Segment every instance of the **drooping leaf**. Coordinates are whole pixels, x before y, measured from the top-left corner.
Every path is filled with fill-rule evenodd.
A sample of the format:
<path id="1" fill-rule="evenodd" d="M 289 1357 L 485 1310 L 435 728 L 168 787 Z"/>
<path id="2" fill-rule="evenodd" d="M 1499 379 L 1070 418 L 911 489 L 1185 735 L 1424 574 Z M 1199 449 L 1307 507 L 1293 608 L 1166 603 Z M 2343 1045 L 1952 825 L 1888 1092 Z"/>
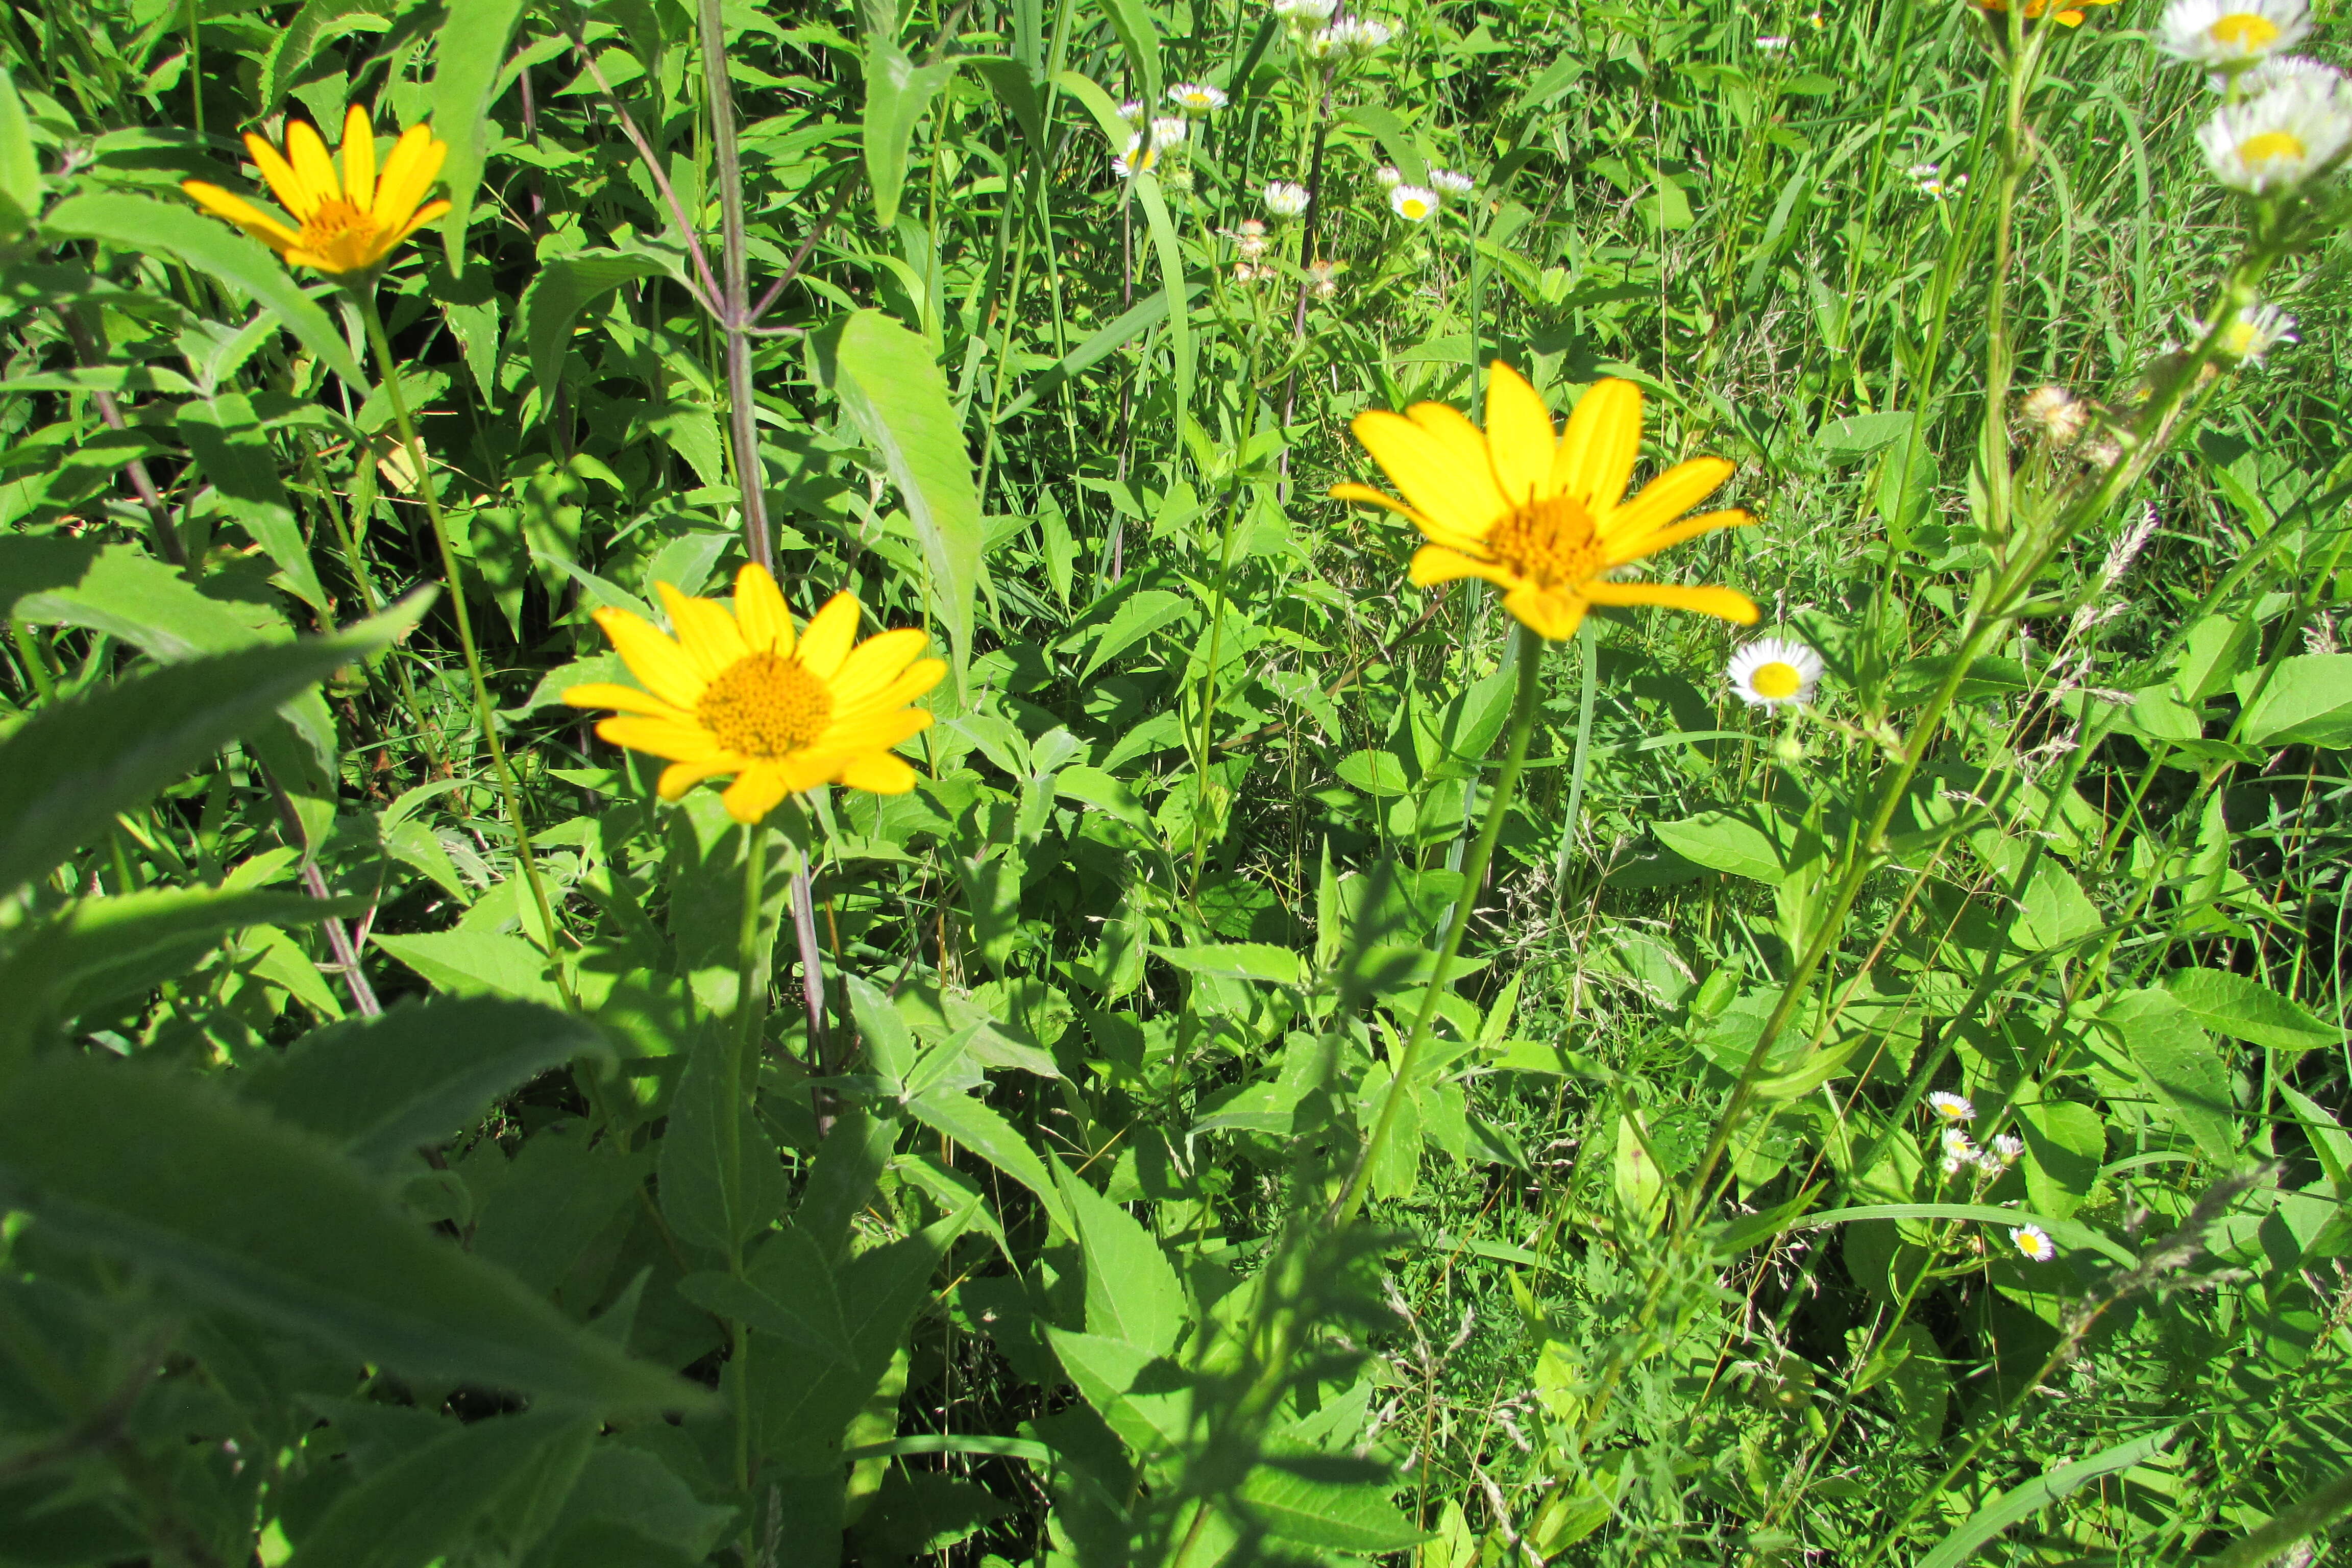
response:
<path id="1" fill-rule="evenodd" d="M 193 399 L 180 405 L 179 426 L 197 461 L 228 510 L 278 565 L 293 593 L 323 613 L 328 602 L 278 473 L 277 458 L 264 437 L 249 399 L 240 394 L 224 393 L 210 399 Z"/>
<path id="2" fill-rule="evenodd" d="M 45 187 L 29 121 L 10 75 L 0 68 L 0 238 L 13 238 L 30 225 L 39 207 Z"/>
<path id="3" fill-rule="evenodd" d="M 395 1211 L 375 1181 L 320 1140 L 196 1081 L 142 1068 L 61 1055 L 24 1069 L 0 1094 L 0 1181 L 57 1240 L 91 1247 L 148 1267 L 191 1298 L 292 1332 L 361 1362 L 379 1363 L 411 1375 L 455 1378 L 527 1392 L 547 1401 L 605 1409 L 698 1409 L 709 1396 L 580 1330 L 509 1276 Z"/>
<path id="4" fill-rule="evenodd" d="M 440 224 L 452 276 L 462 275 L 466 234 L 488 147 L 487 117 L 523 5 L 522 0 L 468 0 L 450 6 L 436 41 L 431 117 L 436 134 L 449 146 L 441 178 L 452 208 Z"/>
<path id="5" fill-rule="evenodd" d="M 534 374 L 544 394 L 551 397 L 580 314 L 595 300 L 628 280 L 660 275 L 665 268 L 650 256 L 600 252 L 579 252 L 546 260 L 526 289 L 520 306 L 520 326 L 527 342 Z"/>
<path id="6" fill-rule="evenodd" d="M 943 1085 L 919 1094 L 906 1102 L 908 1110 L 926 1124 L 960 1143 L 1036 1194 L 1048 1214 L 1065 1234 L 1074 1234 L 1074 1226 L 1061 1194 L 1037 1153 L 1004 1117 L 980 1100 Z"/>
<path id="7" fill-rule="evenodd" d="M 373 943 L 416 972 L 440 991 L 454 996 L 490 994 L 557 1005 L 561 994 L 546 975 L 546 956 L 521 935 L 474 928 L 457 928 L 447 931 L 376 936 Z"/>
<path id="8" fill-rule="evenodd" d="M 322 309 L 301 289 L 275 254 L 257 241 L 194 208 L 129 194 L 106 192 L 68 197 L 49 211 L 41 222 L 44 236 L 94 239 L 136 254 L 167 253 L 245 293 L 275 313 L 313 355 L 356 388 L 368 384 L 349 345 Z"/>
<path id="9" fill-rule="evenodd" d="M 1086 1267 L 1086 1321 L 1088 1334 L 1125 1341 L 1154 1355 L 1172 1352 L 1184 1323 L 1183 1295 L 1173 1268 L 1157 1239 L 1135 1216 L 1056 1163 L 1055 1173 L 1075 1226 Z"/>
<path id="10" fill-rule="evenodd" d="M 2175 1429 L 2170 1426 L 2112 1446 L 2088 1458 L 2053 1467 L 1993 1498 L 1957 1526 L 1919 1563 L 1919 1568 L 1958 1568 L 1973 1558 L 1980 1547 L 2011 1527 L 2088 1483 L 2155 1458 L 2168 1444 Z"/>
<path id="11" fill-rule="evenodd" d="M 933 100 L 954 74 L 958 62 L 950 58 L 918 66 L 892 38 L 868 33 L 864 52 L 865 110 L 862 134 L 866 170 L 877 222 L 886 228 L 895 222 L 906 180 L 913 132 Z"/>
<path id="12" fill-rule="evenodd" d="M 1402 1552 L 1424 1539 L 1426 1533 L 1399 1511 L 1380 1485 L 1336 1484 L 1263 1464 L 1253 1470 L 1239 1494 L 1246 1511 L 1272 1536 L 1329 1551 L 1365 1555 Z"/>

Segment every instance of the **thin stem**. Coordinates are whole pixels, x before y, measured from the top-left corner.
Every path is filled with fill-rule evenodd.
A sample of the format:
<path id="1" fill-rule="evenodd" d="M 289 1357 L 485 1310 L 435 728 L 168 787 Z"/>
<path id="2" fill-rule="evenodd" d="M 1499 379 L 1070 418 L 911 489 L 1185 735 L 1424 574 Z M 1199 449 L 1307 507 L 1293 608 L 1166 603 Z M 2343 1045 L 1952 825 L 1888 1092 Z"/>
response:
<path id="1" fill-rule="evenodd" d="M 767 977 L 761 942 L 769 829 L 764 820 L 747 825 L 744 831 L 742 905 L 739 923 L 736 1026 L 728 1053 L 726 1081 L 732 1093 L 719 1124 L 730 1184 L 742 1169 L 742 1116 L 737 1112 L 738 1102 L 748 1104 L 755 1087 L 761 1025 L 764 1019 Z M 751 1460 L 750 1387 L 751 1340 L 748 1323 L 730 1319 L 733 1364 L 728 1377 L 735 1415 L 734 1462 L 738 1489 L 749 1489 Z M 742 1275 L 740 1241 L 730 1235 L 727 1262 L 730 1275 Z"/>
<path id="2" fill-rule="evenodd" d="M 764 569 L 772 569 L 772 549 L 765 509 L 764 473 L 759 452 L 751 375 L 746 256 L 747 239 L 736 121 L 727 64 L 721 0 L 698 0 L 697 14 L 719 182 L 721 214 L 721 279 L 718 315 L 724 333 L 731 435 L 747 553 Z"/>
<path id="3" fill-rule="evenodd" d="M 1527 756 L 1541 689 L 1540 668 L 1544 641 L 1523 625 L 1514 624 L 1517 676 L 1504 760 L 1482 828 L 1464 870 L 1464 885 L 1457 898 L 1412 1029 L 1396 1063 L 1373 1126 L 1344 1187 L 1328 1210 L 1328 1222 L 1335 1228 L 1348 1224 L 1360 1209 L 1368 1189 L 1372 1165 L 1390 1136 L 1465 935 Z"/>
<path id="4" fill-rule="evenodd" d="M 436 486 L 406 404 L 399 373 L 374 296 L 372 279 L 349 290 L 360 311 L 400 436 L 426 510 L 449 590 L 449 602 L 474 697 L 478 721 L 492 763 L 496 781 L 508 810 L 519 866 L 538 912 L 556 984 L 567 1007 L 575 1006 L 568 973 L 560 954 L 560 929 L 539 872 L 519 790 L 497 729 L 496 711 L 488 686 Z"/>

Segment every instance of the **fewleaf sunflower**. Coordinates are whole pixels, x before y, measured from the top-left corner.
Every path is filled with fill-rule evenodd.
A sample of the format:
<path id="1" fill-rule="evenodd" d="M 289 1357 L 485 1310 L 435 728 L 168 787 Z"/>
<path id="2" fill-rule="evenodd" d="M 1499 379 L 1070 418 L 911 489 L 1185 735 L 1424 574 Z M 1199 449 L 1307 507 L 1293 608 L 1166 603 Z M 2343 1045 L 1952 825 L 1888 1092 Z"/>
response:
<path id="1" fill-rule="evenodd" d="M 1726 587 L 1612 581 L 1611 572 L 1695 535 L 1753 521 L 1738 509 L 1682 515 L 1728 479 L 1734 465 L 1718 458 L 1697 458 L 1674 467 L 1627 500 L 1623 493 L 1639 456 L 1643 395 L 1626 380 L 1602 380 L 1587 391 L 1558 437 L 1541 395 L 1520 375 L 1499 360 L 1491 366 L 1483 432 L 1452 406 L 1423 402 L 1402 415 L 1380 409 L 1358 415 L 1350 426 L 1405 500 L 1352 482 L 1331 487 L 1330 497 L 1378 505 L 1410 518 L 1429 540 L 1412 559 L 1410 580 L 1423 587 L 1472 575 L 1502 588 L 1504 608 L 1530 629 L 1554 641 L 1572 636 L 1591 605 L 1659 605 L 1752 625 L 1759 614 L 1748 597 Z"/>
<path id="2" fill-rule="evenodd" d="M 789 609 L 771 573 L 749 563 L 738 574 L 733 615 L 712 600 L 688 597 L 666 582 L 656 584 L 677 633 L 675 640 L 637 615 L 607 606 L 594 616 L 644 690 L 610 682 L 574 686 L 562 694 L 568 705 L 621 710 L 596 725 L 600 738 L 670 761 L 656 786 L 663 798 L 674 801 L 707 777 L 735 774 L 721 798 L 730 816 L 747 825 L 762 819 L 787 796 L 830 782 L 880 794 L 906 794 L 918 779 L 912 767 L 890 751 L 931 724 L 932 713 L 908 705 L 938 683 L 948 668 L 939 658 L 918 658 L 929 638 L 920 629 L 900 628 L 856 643 L 862 609 L 853 593 L 838 593 L 795 635 Z"/>
<path id="3" fill-rule="evenodd" d="M 418 205 L 438 175 L 449 148 L 421 123 L 404 132 L 378 174 L 373 132 L 365 109 L 354 103 L 347 110 L 339 168 L 316 128 L 305 121 L 289 122 L 283 156 L 264 138 L 249 132 L 243 138 L 255 163 L 299 229 L 220 186 L 194 179 L 183 182 L 182 190 L 208 211 L 238 226 L 276 250 L 288 263 L 338 276 L 372 273 L 414 231 L 450 210 L 446 199 Z"/>

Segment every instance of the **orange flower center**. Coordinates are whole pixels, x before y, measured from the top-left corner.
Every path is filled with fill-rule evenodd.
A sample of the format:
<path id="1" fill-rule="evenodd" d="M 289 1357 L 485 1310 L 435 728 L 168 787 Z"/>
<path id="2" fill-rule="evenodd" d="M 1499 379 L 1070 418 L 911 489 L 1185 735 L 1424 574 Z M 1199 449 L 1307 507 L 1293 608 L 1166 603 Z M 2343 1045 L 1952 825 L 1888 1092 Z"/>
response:
<path id="1" fill-rule="evenodd" d="M 1534 501 L 1513 510 L 1493 527 L 1483 542 L 1494 559 L 1525 579 L 1547 588 L 1588 582 L 1601 572 L 1601 552 L 1591 515 L 1580 501 L 1564 495 Z"/>
<path id="2" fill-rule="evenodd" d="M 302 249 L 320 258 L 327 269 L 338 271 L 355 270 L 366 264 L 379 230 L 372 213 L 360 209 L 339 196 L 323 200 L 301 226 L 300 237 Z"/>
<path id="3" fill-rule="evenodd" d="M 696 719 L 728 750 L 751 757 L 774 760 L 811 747 L 824 733 L 834 708 L 830 689 L 794 659 L 760 651 L 735 661 L 709 683 L 696 705 Z"/>

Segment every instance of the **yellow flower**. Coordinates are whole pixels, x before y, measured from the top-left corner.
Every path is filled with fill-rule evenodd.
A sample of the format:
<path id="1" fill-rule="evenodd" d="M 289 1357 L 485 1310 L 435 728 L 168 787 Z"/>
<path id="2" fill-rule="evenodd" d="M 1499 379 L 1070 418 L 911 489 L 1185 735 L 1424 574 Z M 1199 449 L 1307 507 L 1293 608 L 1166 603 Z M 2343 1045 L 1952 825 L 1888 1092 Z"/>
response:
<path id="1" fill-rule="evenodd" d="M 636 615 L 614 608 L 598 609 L 596 619 L 645 690 L 609 682 L 575 686 L 562 693 L 568 705 L 621 710 L 596 726 L 602 739 L 671 761 L 657 783 L 662 798 L 675 800 L 709 776 L 733 773 L 722 804 L 740 823 L 757 823 L 790 795 L 832 782 L 880 794 L 906 794 L 917 783 L 914 769 L 890 751 L 931 724 L 932 713 L 908 705 L 937 684 L 948 668 L 937 658 L 918 658 L 929 638 L 919 628 L 888 630 L 853 647 L 863 612 L 854 594 L 837 593 L 798 634 L 774 578 L 758 564 L 747 564 L 738 575 L 733 616 L 709 599 L 689 598 L 667 583 L 656 584 L 677 632 L 676 641 Z"/>
<path id="2" fill-rule="evenodd" d="M 425 125 L 412 126 L 401 135 L 378 177 L 373 133 L 365 109 L 354 103 L 347 110 L 339 172 L 316 128 L 301 120 L 289 123 L 283 156 L 260 135 L 246 133 L 245 143 L 269 186 L 299 226 L 299 232 L 244 198 L 205 181 L 186 180 L 181 189 L 206 210 L 230 221 L 277 250 L 289 265 L 308 267 L 335 276 L 371 273 L 414 231 L 449 211 L 446 199 L 418 205 L 437 176 L 449 149 Z"/>
<path id="3" fill-rule="evenodd" d="M 1492 365 L 1484 433 L 1453 407 L 1431 403 L 1416 405 L 1405 416 L 1377 410 L 1359 415 L 1350 427 L 1406 499 L 1402 501 L 1365 486 L 1344 482 L 1330 489 L 1331 497 L 1381 506 L 1410 518 L 1429 540 L 1412 559 L 1411 581 L 1424 586 L 1473 575 L 1502 587 L 1504 608 L 1536 633 L 1555 641 L 1573 635 L 1590 605 L 1660 605 L 1752 625 L 1759 614 L 1750 599 L 1728 588 L 1610 580 L 1611 572 L 1689 537 L 1752 520 L 1737 509 L 1683 518 L 1684 511 L 1718 488 L 1734 469 L 1729 461 L 1710 458 L 1684 462 L 1654 479 L 1628 501 L 1622 495 L 1639 455 L 1643 396 L 1636 385 L 1622 380 L 1601 380 L 1584 395 L 1558 438 L 1539 393 L 1499 360 Z"/>
<path id="4" fill-rule="evenodd" d="M 2079 26 L 2085 18 L 2086 12 L 2080 6 L 2114 5 L 2117 0 L 2062 0 L 2053 17 L 2060 25 L 2071 28 Z M 2051 0 L 2027 0 L 2023 14 L 2030 19 L 2038 19 L 2052 9 Z M 1997 15 L 2005 13 L 2008 8 L 2007 0 L 1971 0 L 1982 9 Z"/>

